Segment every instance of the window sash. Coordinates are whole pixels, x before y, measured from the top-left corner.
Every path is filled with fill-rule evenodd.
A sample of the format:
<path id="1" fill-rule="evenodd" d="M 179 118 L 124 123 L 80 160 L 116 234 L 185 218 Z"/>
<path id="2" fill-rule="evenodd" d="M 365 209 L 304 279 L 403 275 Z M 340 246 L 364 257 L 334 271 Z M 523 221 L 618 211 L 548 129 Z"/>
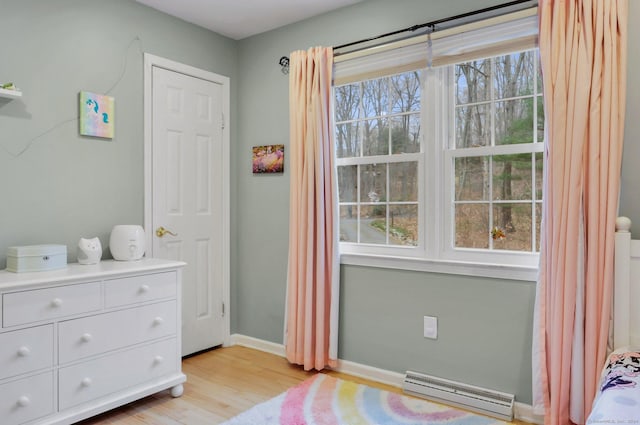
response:
<path id="1" fill-rule="evenodd" d="M 347 166 L 359 166 L 401 163 L 417 163 L 417 174 L 416 179 L 418 187 L 417 199 L 413 201 L 391 201 L 389 194 L 389 171 L 387 167 L 386 183 L 386 201 L 373 202 L 361 199 L 360 187 L 362 183 L 360 179 L 360 168 L 358 172 L 358 184 L 355 201 L 347 201 L 339 202 L 339 208 L 350 206 L 356 207 L 355 217 L 357 218 L 356 233 L 359 240 L 361 222 L 360 211 L 361 207 L 382 206 L 386 208 L 385 221 L 389 224 L 390 214 L 390 208 L 395 206 L 412 205 L 417 206 L 417 222 L 418 230 L 417 245 L 411 246 L 389 244 L 388 231 L 384 233 L 388 244 L 377 244 L 355 241 L 341 241 L 341 253 L 364 253 L 379 255 L 389 255 L 403 257 L 424 257 L 425 224 L 424 201 L 424 157 L 423 153 L 402 154 L 378 156 L 342 158 L 336 160 L 336 167 Z"/>
<path id="2" fill-rule="evenodd" d="M 542 205 L 542 199 L 538 199 L 536 182 L 538 177 L 536 169 L 535 154 L 539 149 L 523 149 L 517 153 L 526 154 L 531 154 L 531 170 L 530 181 L 532 190 L 530 199 L 496 199 L 496 193 L 493 178 L 493 169 L 489 169 L 489 190 L 486 199 L 456 199 L 455 192 L 456 188 L 455 181 L 455 159 L 463 157 L 454 155 L 452 151 L 445 153 L 445 170 L 444 187 L 448 189 L 444 191 L 442 202 L 445 213 L 443 227 L 444 233 L 442 250 L 446 258 L 459 259 L 469 256 L 473 258 L 489 258 L 495 254 L 497 258 L 502 258 L 502 254 L 523 254 L 537 257 L 538 253 L 536 249 L 539 241 L 538 227 L 538 216 L 537 207 Z M 529 206 L 531 215 L 530 245 L 528 250 L 512 250 L 495 248 L 488 229 L 496 227 L 495 208 L 501 205 L 516 205 Z M 456 246 L 456 207 L 465 205 L 486 206 L 488 210 L 489 228 L 487 228 L 487 238 L 488 248 L 472 248 Z M 488 158 L 484 154 L 473 157 Z M 487 155 L 492 157 L 497 155 Z"/>
<path id="3" fill-rule="evenodd" d="M 457 104 L 456 97 L 455 64 L 448 67 L 442 73 L 444 80 L 444 90 L 450 94 L 443 109 L 449 111 L 446 118 L 450 124 L 446 127 L 452 132 L 441 136 L 448 141 L 443 152 L 443 161 L 445 165 L 443 177 L 443 187 L 447 188 L 442 195 L 442 205 L 444 210 L 443 243 L 441 249 L 444 257 L 454 259 L 473 259 L 477 261 L 498 258 L 502 261 L 516 261 L 527 264 L 531 261 L 537 261 L 538 254 L 536 250 L 539 237 L 537 230 L 537 213 L 536 206 L 542 204 L 536 195 L 536 171 L 535 153 L 544 152 L 544 144 L 538 141 L 536 126 L 537 120 L 537 109 L 534 101 L 531 134 L 531 142 L 500 145 L 496 145 L 496 105 L 502 102 L 518 99 L 534 99 L 537 103 L 543 100 L 537 89 L 537 61 L 534 62 L 534 90 L 530 95 L 496 98 L 494 82 L 495 59 L 491 58 L 491 77 L 488 82 L 490 97 L 481 101 L 462 104 Z M 525 251 L 505 250 L 496 248 L 488 230 L 496 226 L 495 207 L 507 204 L 527 204 L 531 206 L 531 229 L 529 249 Z M 531 198 L 526 200 L 496 200 L 495 193 L 493 167 L 495 163 L 492 157 L 518 154 L 531 154 Z M 489 191 L 487 199 L 475 201 L 469 200 L 456 200 L 455 161 L 459 158 L 475 158 L 490 158 L 488 179 Z M 455 119 L 455 108 L 486 104 L 490 111 L 488 123 L 490 134 L 490 145 L 465 148 L 456 148 Z M 470 248 L 456 246 L 456 207 L 463 205 L 479 205 L 487 207 L 489 226 L 487 230 L 487 248 Z M 528 259 L 522 255 L 533 257 Z"/>

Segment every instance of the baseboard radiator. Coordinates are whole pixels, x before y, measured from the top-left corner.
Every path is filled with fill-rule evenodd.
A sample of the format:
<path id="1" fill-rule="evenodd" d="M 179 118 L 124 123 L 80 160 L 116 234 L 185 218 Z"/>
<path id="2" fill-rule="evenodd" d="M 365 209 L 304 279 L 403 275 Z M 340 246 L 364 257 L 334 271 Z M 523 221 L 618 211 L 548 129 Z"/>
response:
<path id="1" fill-rule="evenodd" d="M 408 393 L 446 404 L 455 406 L 508 421 L 513 421 L 513 408 L 515 396 L 510 394 L 495 391 L 411 371 L 407 371 L 403 383 L 403 390 Z"/>

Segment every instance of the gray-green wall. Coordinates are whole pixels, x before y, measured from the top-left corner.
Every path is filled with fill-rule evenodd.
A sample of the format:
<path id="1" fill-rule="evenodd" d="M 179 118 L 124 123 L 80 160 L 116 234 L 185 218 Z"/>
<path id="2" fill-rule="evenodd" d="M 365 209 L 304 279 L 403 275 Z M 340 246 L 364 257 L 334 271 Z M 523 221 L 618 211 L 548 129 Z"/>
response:
<path id="1" fill-rule="evenodd" d="M 108 258 L 107 246 L 110 232 L 114 224 L 143 224 L 144 191 L 143 166 L 143 51 L 231 77 L 232 112 L 235 116 L 237 93 L 237 42 L 141 5 L 131 0 L 0 0 L 0 82 L 13 81 L 25 94 L 18 100 L 0 100 L 0 268 L 4 268 L 7 246 L 46 243 L 67 244 L 69 261 L 76 261 L 76 246 L 80 237 L 99 236 Z M 104 93 L 112 87 L 110 94 L 115 97 L 115 137 L 111 140 L 78 136 L 78 92 L 82 90 Z M 26 149 L 20 157 L 11 156 Z"/>
<path id="2" fill-rule="evenodd" d="M 402 373 L 410 369 L 516 394 L 519 402 L 531 403 L 531 353 L 532 317 L 535 289 L 534 283 L 349 266 L 341 266 L 341 283 L 339 356 L 344 359 Z M 281 73 L 277 60 L 292 51 L 318 45 L 336 45 L 502 2 L 498 1 L 436 0 L 370 1 L 243 40 L 239 44 L 238 76 L 239 80 L 238 119 L 238 155 L 236 164 L 238 183 L 238 207 L 237 252 L 232 304 L 234 332 L 282 343 L 288 242 L 287 231 L 289 176 L 286 163 L 284 176 L 252 176 L 248 160 L 251 146 L 259 144 L 284 143 L 288 146 L 288 77 Z M 424 339 L 422 327 L 424 314 L 438 316 L 438 340 Z"/>
<path id="3" fill-rule="evenodd" d="M 0 82 L 13 81 L 26 93 L 21 100 L 0 102 L 0 268 L 4 268 L 6 246 L 39 243 L 66 243 L 71 261 L 75 259 L 75 245 L 81 236 L 100 236 L 105 246 L 113 224 L 143 222 L 143 173 L 142 50 L 231 77 L 232 215 L 232 332 L 282 343 L 288 238 L 289 159 L 283 176 L 252 176 L 250 164 L 250 147 L 260 144 L 283 143 L 288 147 L 288 78 L 279 71 L 278 59 L 294 50 L 319 45 L 335 45 L 502 2 L 493 0 L 373 0 L 237 42 L 228 39 L 127 0 L 0 0 Z M 535 287 L 534 283 L 349 266 L 341 266 L 340 358 L 398 372 L 411 369 L 513 393 L 520 402 L 531 403 L 530 344 Z M 111 141 L 79 137 L 77 126 L 77 93 L 81 90 L 104 92 L 118 81 L 111 93 L 116 99 L 116 137 Z M 640 145 L 634 140 L 640 133 L 640 122 L 633 115 L 640 108 L 637 83 L 630 72 L 621 211 L 640 224 L 640 203 L 635 193 Z M 425 314 L 439 317 L 439 333 L 437 341 L 422 338 L 422 318 Z M 632 47 L 629 51 L 629 70 L 640 64 L 640 54 Z M 629 20 L 640 17 L 640 4 L 631 1 Z M 630 26 L 629 40 L 636 40 L 640 29 Z M 6 152 L 17 152 L 32 144 L 18 159 Z M 634 236 L 640 237 L 639 224 Z"/>
<path id="4" fill-rule="evenodd" d="M 347 266 L 341 266 L 340 358 L 399 372 L 411 369 L 516 394 L 518 402 L 531 403 L 531 353 L 532 317 L 535 293 L 535 283 Z M 239 118 L 243 121 L 238 130 L 238 195 L 237 264 L 247 266 L 235 268 L 233 313 L 233 331 L 275 342 L 282 342 L 286 269 L 289 174 L 264 178 L 251 175 L 247 160 L 251 145 L 266 143 L 285 143 L 288 147 L 288 79 L 279 71 L 278 59 L 294 50 L 320 45 L 336 45 L 471 10 L 498 4 L 505 1 L 433 0 L 403 0 L 397 1 L 369 0 L 357 5 L 243 40 L 239 43 Z M 640 176 L 636 170 L 640 155 L 640 144 L 635 140 L 640 134 L 640 122 L 633 114 L 640 109 L 639 84 L 630 72 L 621 211 L 637 222 L 635 237 L 640 237 L 640 197 L 633 193 Z M 425 314 L 438 316 L 439 333 L 436 341 L 424 339 L 422 335 L 422 318 Z M 633 47 L 629 49 L 629 70 L 640 66 L 640 54 Z M 630 1 L 629 22 L 640 16 L 640 4 Z M 638 39 L 640 29 L 630 25 L 629 41 Z"/>

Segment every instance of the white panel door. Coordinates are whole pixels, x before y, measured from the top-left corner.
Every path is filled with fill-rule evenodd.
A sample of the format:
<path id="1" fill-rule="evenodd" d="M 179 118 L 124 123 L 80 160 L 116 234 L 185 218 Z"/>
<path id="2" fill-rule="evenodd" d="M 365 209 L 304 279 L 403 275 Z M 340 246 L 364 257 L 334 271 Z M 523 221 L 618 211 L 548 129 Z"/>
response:
<path id="1" fill-rule="evenodd" d="M 223 85 L 154 66 L 152 73 L 152 204 L 153 256 L 187 262 L 183 275 L 182 324 L 183 356 L 219 345 L 224 342 L 223 271 L 223 175 Z"/>

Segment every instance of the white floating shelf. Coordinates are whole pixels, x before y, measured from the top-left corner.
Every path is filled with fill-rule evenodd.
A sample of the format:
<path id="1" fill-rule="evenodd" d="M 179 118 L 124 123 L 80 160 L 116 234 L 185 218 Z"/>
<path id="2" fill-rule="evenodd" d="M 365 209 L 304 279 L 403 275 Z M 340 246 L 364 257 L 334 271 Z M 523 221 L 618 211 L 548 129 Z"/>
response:
<path id="1" fill-rule="evenodd" d="M 22 92 L 18 90 L 13 90 L 1 89 L 0 87 L 0 98 L 6 98 L 13 99 L 18 98 L 22 96 Z"/>

